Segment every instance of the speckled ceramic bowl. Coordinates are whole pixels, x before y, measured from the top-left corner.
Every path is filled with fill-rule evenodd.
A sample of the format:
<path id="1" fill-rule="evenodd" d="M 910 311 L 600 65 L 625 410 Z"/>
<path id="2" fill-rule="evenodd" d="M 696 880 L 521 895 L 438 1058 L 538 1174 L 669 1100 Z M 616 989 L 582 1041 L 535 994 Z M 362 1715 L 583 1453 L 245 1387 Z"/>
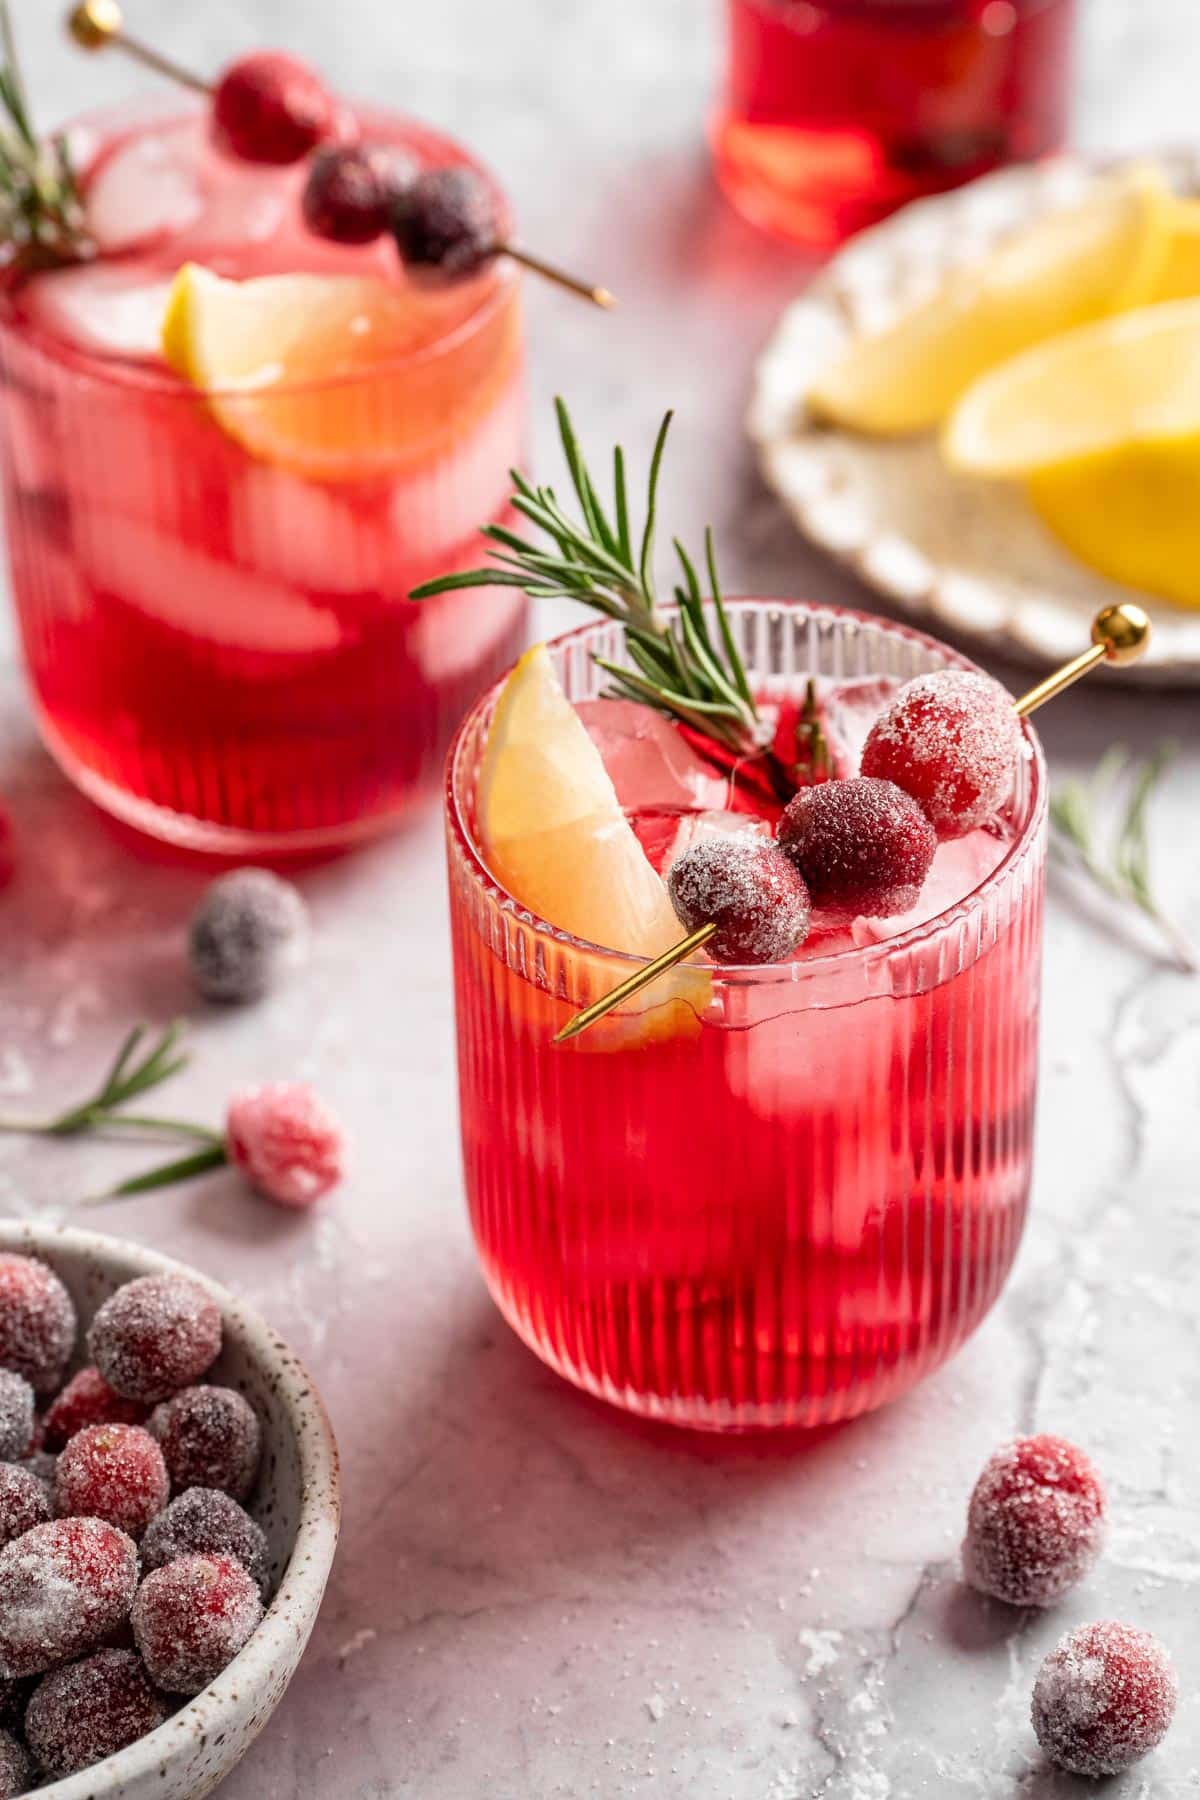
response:
<path id="1" fill-rule="evenodd" d="M 0 1250 L 39 1256 L 57 1272 L 75 1299 L 82 1331 L 105 1299 L 124 1282 L 147 1273 L 182 1272 L 203 1283 L 220 1303 L 224 1324 L 224 1346 L 210 1378 L 243 1391 L 264 1425 L 264 1461 L 251 1509 L 266 1533 L 270 1549 L 273 1598 L 263 1621 L 245 1648 L 211 1685 L 156 1730 L 118 1754 L 78 1774 L 37 1789 L 38 1800 L 199 1800 L 234 1768 L 274 1711 L 296 1668 L 315 1622 L 336 1546 L 341 1513 L 337 1449 L 324 1407 L 308 1374 L 289 1348 L 254 1311 L 198 1272 L 135 1244 L 85 1231 L 0 1220 Z"/>

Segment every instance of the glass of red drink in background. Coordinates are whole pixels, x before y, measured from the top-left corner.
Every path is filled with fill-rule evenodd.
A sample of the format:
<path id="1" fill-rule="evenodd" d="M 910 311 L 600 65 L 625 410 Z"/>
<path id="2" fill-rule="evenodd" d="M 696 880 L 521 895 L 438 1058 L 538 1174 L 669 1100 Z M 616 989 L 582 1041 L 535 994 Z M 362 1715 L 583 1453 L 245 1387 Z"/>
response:
<path id="1" fill-rule="evenodd" d="M 475 806 L 494 691 L 468 714 L 449 756 L 447 814 L 463 1152 L 470 1215 L 486 1281 L 505 1318 L 546 1362 L 586 1390 L 642 1414 L 707 1429 L 822 1425 L 886 1402 L 942 1362 L 978 1324 L 997 1297 L 1019 1245 L 1029 1187 L 1036 1080 L 1046 807 L 1044 766 L 1034 736 L 1001 828 L 940 846 L 918 918 L 817 928 L 792 963 L 678 972 L 670 980 L 701 981 L 680 999 L 664 984 L 563 1047 L 551 1041 L 568 1019 L 631 972 L 631 960 L 576 940 L 532 916 L 493 882 L 478 846 Z M 870 616 L 803 604 L 740 602 L 730 608 L 739 647 L 759 696 L 796 699 L 810 674 L 875 715 L 896 683 L 934 668 L 972 666 L 933 639 Z M 652 859 L 665 840 L 662 776 L 651 747 L 673 729 L 639 707 L 624 746 L 593 654 L 623 660 L 620 628 L 600 622 L 551 644 L 555 669 L 603 752 L 621 800 Z"/>
<path id="2" fill-rule="evenodd" d="M 750 220 L 814 249 L 830 246 L 914 198 L 947 189 L 1009 162 L 1034 159 L 1062 147 L 1067 127 L 1076 0 L 725 0 L 729 41 L 723 94 L 711 129 L 716 166 L 725 193 Z"/>
<path id="3" fill-rule="evenodd" d="M 102 252 L 86 267 L 36 275 L 0 297 L 0 455 L 13 589 L 37 719 L 48 747 L 71 778 L 100 805 L 147 832 L 197 849 L 242 855 L 334 846 L 382 830 L 437 785 L 448 739 L 467 706 L 514 656 L 524 634 L 524 597 L 465 593 L 414 606 L 405 597 L 417 581 L 479 561 L 478 521 L 508 519 L 509 468 L 524 455 L 526 422 L 518 277 L 508 264 L 440 295 L 408 294 L 393 244 L 348 249 L 311 236 L 299 211 L 306 168 L 235 164 L 210 146 L 205 115 L 176 107 L 131 109 L 84 121 L 72 134 L 85 193 L 95 197 Z M 154 349 L 154 327 L 177 267 L 190 259 L 230 278 L 301 272 L 357 276 L 388 283 L 411 316 L 403 351 L 339 377 L 272 389 L 270 417 L 329 469 L 247 449 L 237 437 L 238 410 L 259 404 L 250 395 L 222 394 L 220 424 L 205 395 L 175 376 Z M 469 162 L 460 146 L 396 116 L 368 110 L 346 115 L 348 133 L 430 164 Z M 382 446 L 366 467 L 338 465 L 338 445 L 349 440 Z"/>

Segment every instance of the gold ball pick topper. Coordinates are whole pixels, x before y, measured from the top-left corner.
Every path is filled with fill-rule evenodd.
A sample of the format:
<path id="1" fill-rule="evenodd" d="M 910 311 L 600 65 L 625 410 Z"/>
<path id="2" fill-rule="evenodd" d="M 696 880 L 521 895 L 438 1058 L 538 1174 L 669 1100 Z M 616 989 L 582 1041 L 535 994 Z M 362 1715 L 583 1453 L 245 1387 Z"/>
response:
<path id="1" fill-rule="evenodd" d="M 121 34 L 123 27 L 123 16 L 117 0 L 83 0 L 69 14 L 67 23 L 70 34 L 78 45 L 86 49 L 93 50 L 102 48 Z"/>
<path id="2" fill-rule="evenodd" d="M 1096 614 L 1091 627 L 1092 645 L 1013 703 L 1016 714 L 1023 718 L 1069 687 L 1102 661 L 1123 667 L 1139 659 L 1147 647 L 1151 633 L 1151 621 L 1143 609 L 1131 601 L 1104 608 Z M 716 928 L 704 924 L 591 1005 L 574 1015 L 553 1039 L 559 1045 L 574 1038 L 627 999 L 642 991 L 663 973 L 704 944 Z"/>

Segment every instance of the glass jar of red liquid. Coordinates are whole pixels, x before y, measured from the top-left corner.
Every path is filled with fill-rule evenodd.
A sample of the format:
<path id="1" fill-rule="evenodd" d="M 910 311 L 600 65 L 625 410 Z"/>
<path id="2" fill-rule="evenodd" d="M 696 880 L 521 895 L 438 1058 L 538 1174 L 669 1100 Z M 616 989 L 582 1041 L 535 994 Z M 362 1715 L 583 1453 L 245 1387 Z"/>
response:
<path id="1" fill-rule="evenodd" d="M 524 598 L 465 593 L 414 606 L 406 595 L 422 578 L 479 562 L 478 521 L 508 519 L 509 468 L 522 458 L 526 425 L 518 278 L 510 264 L 435 296 L 408 289 L 389 240 L 350 250 L 307 232 L 299 203 L 307 166 L 240 165 L 213 148 L 204 111 L 145 106 L 84 121 L 71 135 L 101 253 L 87 265 L 37 274 L 0 296 L 0 461 L 13 589 L 36 716 L 46 744 L 69 776 L 99 804 L 144 831 L 195 849 L 241 855 L 334 846 L 384 829 L 437 784 L 447 741 L 467 706 L 513 656 L 523 636 Z M 173 275 L 188 260 L 234 279 L 305 272 L 385 284 L 391 308 L 387 354 L 361 354 L 351 372 L 253 392 L 202 393 L 170 371 L 159 350 L 159 328 Z M 342 129 L 421 163 L 468 163 L 461 147 L 410 121 L 368 109 L 346 114 Z"/>
<path id="2" fill-rule="evenodd" d="M 1036 1081 L 1046 815 L 1044 763 L 1032 732 L 1010 804 L 995 827 L 939 847 L 918 922 L 864 921 L 813 935 L 793 962 L 766 967 L 689 967 L 564 1046 L 551 1041 L 568 1019 L 631 972 L 631 959 L 577 940 L 532 915 L 493 881 L 477 843 L 474 806 L 495 690 L 469 713 L 450 753 L 447 810 L 462 1132 L 468 1205 L 486 1282 L 506 1319 L 547 1364 L 592 1393 L 647 1416 L 710 1429 L 817 1425 L 851 1417 L 891 1399 L 944 1361 L 976 1327 L 998 1296 L 1019 1244 L 1029 1188 Z M 866 615 L 801 604 L 744 601 L 730 607 L 740 651 L 763 702 L 803 695 L 809 675 L 880 710 L 882 688 L 936 668 L 971 666 L 931 638 Z M 640 759 L 653 738 L 642 708 L 623 745 L 605 724 L 605 760 L 626 756 L 617 791 L 645 846 L 663 839 L 660 774 Z M 595 737 L 603 676 L 591 656 L 623 657 L 620 629 L 600 622 L 550 645 L 558 676 Z"/>
<path id="3" fill-rule="evenodd" d="M 829 246 L 909 200 L 954 186 L 1006 163 L 1037 158 L 1062 146 L 1068 120 L 1076 0 L 725 0 L 728 46 L 724 91 L 711 129 L 717 170 L 726 195 L 753 222 L 813 248 Z"/>

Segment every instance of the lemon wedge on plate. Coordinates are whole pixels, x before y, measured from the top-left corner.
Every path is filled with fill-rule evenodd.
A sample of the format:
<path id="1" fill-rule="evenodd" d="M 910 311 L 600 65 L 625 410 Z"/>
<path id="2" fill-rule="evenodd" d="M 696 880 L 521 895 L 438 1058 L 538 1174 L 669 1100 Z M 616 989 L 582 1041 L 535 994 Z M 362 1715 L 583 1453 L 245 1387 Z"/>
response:
<path id="1" fill-rule="evenodd" d="M 652 867 L 622 809 L 601 755 L 563 690 L 544 646 L 535 646 L 520 659 L 500 695 L 485 748 L 478 786 L 477 822 L 484 858 L 499 883 L 531 912 L 576 937 L 636 957 L 653 958 L 683 936 L 661 877 Z M 638 1015 L 639 1036 L 667 1035 L 694 1027 L 710 991 L 707 969 L 693 965 L 676 969 L 578 1040 L 581 1047 L 629 1044 L 630 1015 Z M 630 969 L 617 969 L 609 978 L 599 969 L 601 983 L 614 986 Z"/>
<path id="2" fill-rule="evenodd" d="M 1200 608 L 1200 427 L 1192 437 L 1156 444 L 1133 444 L 1036 474 L 1027 485 L 1030 501 L 1046 525 L 1076 557 L 1107 578 L 1191 608 Z"/>
<path id="3" fill-rule="evenodd" d="M 951 467 L 971 475 L 1025 479 L 1031 504 L 1056 536 L 1080 559 L 1110 579 L 1192 606 L 1200 606 L 1200 298 L 1163 304 L 1076 330 L 1021 356 L 984 377 L 963 399 L 947 425 L 943 447 Z"/>
<path id="4" fill-rule="evenodd" d="M 161 351 L 172 370 L 205 394 L 216 422 L 250 454 L 313 480 L 364 481 L 424 458 L 476 417 L 492 390 L 446 356 L 418 354 L 444 341 L 475 303 L 466 292 L 437 296 L 415 293 L 399 282 L 355 276 L 298 273 L 233 281 L 193 263 L 181 267 L 169 292 L 161 329 Z M 493 347 L 495 378 L 504 379 L 511 365 L 502 337 Z M 502 310 L 487 328 L 504 333 L 507 324 Z"/>
<path id="5" fill-rule="evenodd" d="M 854 340 L 813 385 L 807 397 L 809 410 L 818 417 L 859 432 L 884 435 L 918 432 L 936 426 L 970 385 L 988 370 L 1049 337 L 1105 315 L 1143 304 L 1153 293 L 1166 256 L 1172 199 L 1161 173 L 1150 165 L 1102 181 L 1081 205 L 1051 214 L 1008 236 L 977 261 L 952 271 L 934 294 L 880 333 Z"/>
<path id="6" fill-rule="evenodd" d="M 1167 241 L 1161 269 L 1156 280 L 1152 297 L 1154 302 L 1195 297 L 1200 297 L 1200 200 L 1192 197 L 1184 198 L 1172 196 L 1169 204 Z"/>
<path id="7" fill-rule="evenodd" d="M 967 392 L 947 422 L 942 442 L 948 464 L 959 472 L 988 477 L 1028 477 L 1067 464 L 1104 455 L 1136 443 L 1178 443 L 1200 433 L 1200 298 L 1147 307 L 1068 332 L 992 370 Z"/>

